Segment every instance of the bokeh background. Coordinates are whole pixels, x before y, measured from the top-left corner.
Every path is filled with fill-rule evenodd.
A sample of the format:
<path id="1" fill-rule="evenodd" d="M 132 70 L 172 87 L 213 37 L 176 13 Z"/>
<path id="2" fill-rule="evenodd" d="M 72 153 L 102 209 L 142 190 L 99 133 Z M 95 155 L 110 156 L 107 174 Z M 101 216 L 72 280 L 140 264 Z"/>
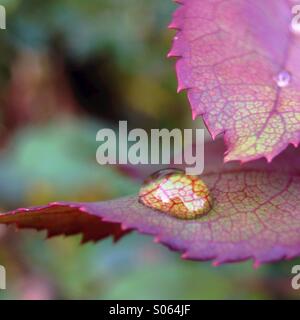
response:
<path id="1" fill-rule="evenodd" d="M 165 59 L 175 31 L 166 29 L 176 5 L 170 0 L 59 0 L 51 1 L 29 0 L 1 0 L 7 11 L 7 31 L 0 30 L 0 205 L 1 212 L 19 207 L 37 205 L 59 200 L 90 201 L 109 199 L 137 192 L 141 182 L 117 167 L 105 167 L 97 165 L 95 158 L 97 146 L 95 138 L 97 132 L 100 128 L 117 126 L 119 120 L 128 120 L 131 128 L 176 128 L 202 127 L 201 120 L 192 122 L 185 95 L 176 93 L 176 80 L 173 61 Z M 109 239 L 96 244 L 80 245 L 80 236 L 66 238 L 61 237 L 45 240 L 45 232 L 20 231 L 0 226 L 0 263 L 7 268 L 7 291 L 0 290 L 0 299 L 240 299 L 255 299 L 300 298 L 300 293 L 291 289 L 291 267 L 299 261 L 282 262 L 253 269 L 251 262 L 217 267 L 212 267 L 210 263 L 182 261 L 180 255 L 154 243 L 150 237 L 132 233 L 116 244 Z"/>

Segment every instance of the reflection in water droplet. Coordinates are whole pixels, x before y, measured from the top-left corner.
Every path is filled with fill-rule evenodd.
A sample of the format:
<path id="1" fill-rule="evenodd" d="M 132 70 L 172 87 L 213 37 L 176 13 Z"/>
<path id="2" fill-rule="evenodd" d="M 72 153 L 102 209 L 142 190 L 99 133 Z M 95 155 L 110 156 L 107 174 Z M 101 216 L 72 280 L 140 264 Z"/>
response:
<path id="1" fill-rule="evenodd" d="M 277 75 L 276 79 L 275 79 L 278 86 L 284 88 L 282 87 L 286 87 L 290 84 L 291 78 L 291 74 L 287 71 L 282 71 Z"/>
<path id="2" fill-rule="evenodd" d="M 144 183 L 139 194 L 139 201 L 144 205 L 181 219 L 192 219 L 203 216 L 211 210 L 213 201 L 209 190 L 205 183 L 198 177 L 186 175 L 183 171 L 175 169 L 165 169 L 167 170 L 162 170 L 150 176 Z"/>

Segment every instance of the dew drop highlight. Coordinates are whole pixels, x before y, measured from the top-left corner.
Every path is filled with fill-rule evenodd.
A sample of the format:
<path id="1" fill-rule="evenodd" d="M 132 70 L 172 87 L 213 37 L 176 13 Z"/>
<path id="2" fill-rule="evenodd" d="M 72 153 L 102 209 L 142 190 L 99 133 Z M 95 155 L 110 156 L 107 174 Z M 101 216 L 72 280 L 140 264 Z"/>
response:
<path id="1" fill-rule="evenodd" d="M 276 80 L 277 85 L 282 88 L 286 87 L 290 84 L 291 78 L 291 74 L 287 71 L 281 71 L 277 76 L 275 80 Z"/>

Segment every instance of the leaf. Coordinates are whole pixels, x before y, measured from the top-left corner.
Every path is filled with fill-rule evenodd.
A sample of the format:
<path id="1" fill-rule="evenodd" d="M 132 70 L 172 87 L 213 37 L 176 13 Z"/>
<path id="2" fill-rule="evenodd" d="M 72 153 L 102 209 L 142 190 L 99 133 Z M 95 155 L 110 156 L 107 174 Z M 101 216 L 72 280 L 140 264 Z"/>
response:
<path id="1" fill-rule="evenodd" d="M 300 138 L 300 35 L 291 32 L 292 10 L 293 1 L 279 0 L 251 0 L 179 0 L 181 5 L 175 13 L 170 28 L 178 29 L 169 57 L 178 57 L 176 66 L 178 81 L 178 91 L 186 88 L 194 119 L 201 114 L 213 138 L 223 132 L 228 149 L 224 161 L 237 160 L 244 162 L 262 157 L 270 161 L 290 144 L 298 146 Z M 289 84 L 284 87 L 278 86 L 276 80 L 280 74 L 290 76 Z"/>
<path id="2" fill-rule="evenodd" d="M 124 235 L 131 231 L 128 229 L 123 229 L 120 223 L 104 221 L 99 214 L 94 215 L 92 212 L 95 205 L 95 203 L 58 203 L 53 202 L 47 206 L 34 207 L 30 208 L 21 208 L 15 211 L 0 216 L 0 223 L 9 224 L 15 224 L 19 228 L 33 228 L 37 230 L 47 230 L 49 237 L 60 235 L 74 235 L 79 233 L 83 234 L 82 243 L 101 240 L 112 235 L 115 241 L 119 240 Z M 101 203 L 100 201 L 99 205 L 105 208 L 106 202 Z"/>
<path id="3" fill-rule="evenodd" d="M 194 220 L 181 220 L 146 207 L 138 202 L 137 196 L 128 197 L 104 202 L 92 203 L 57 202 L 45 206 L 26 209 L 21 209 L 0 215 L 0 223 L 9 224 L 15 224 L 20 228 L 34 228 L 38 230 L 47 229 L 49 236 L 61 234 L 69 235 L 77 233 L 83 233 L 83 241 L 98 240 L 111 235 L 117 240 L 131 230 L 155 236 L 155 241 L 163 244 L 174 250 L 182 252 L 182 257 L 186 259 L 201 260 L 209 260 L 214 259 L 215 264 L 244 260 L 252 258 L 256 264 L 295 257 L 300 255 L 300 200 L 299 196 L 300 180 L 300 166 L 299 149 L 288 148 L 270 164 L 263 159 L 241 165 L 237 162 L 223 163 L 222 158 L 224 147 L 222 142 L 218 141 L 213 143 L 206 143 L 205 171 L 201 177 L 210 188 L 214 201 L 213 209 L 204 217 Z"/>

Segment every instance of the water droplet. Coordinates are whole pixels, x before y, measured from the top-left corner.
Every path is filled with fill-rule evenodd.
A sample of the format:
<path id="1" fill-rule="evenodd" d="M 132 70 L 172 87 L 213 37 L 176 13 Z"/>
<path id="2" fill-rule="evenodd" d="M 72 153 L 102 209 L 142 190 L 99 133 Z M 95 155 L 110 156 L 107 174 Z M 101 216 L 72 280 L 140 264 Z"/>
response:
<path id="1" fill-rule="evenodd" d="M 176 169 L 166 169 L 157 172 L 150 176 L 144 183 L 139 193 L 139 201 L 146 206 L 160 211 L 181 219 L 193 219 L 207 214 L 211 210 L 213 201 L 209 190 L 205 183 L 198 177 L 186 175 L 183 171 Z"/>
<path id="2" fill-rule="evenodd" d="M 275 80 L 276 80 L 277 85 L 282 88 L 285 87 L 286 87 L 290 84 L 291 78 L 291 74 L 287 71 L 281 71 L 277 76 Z"/>

